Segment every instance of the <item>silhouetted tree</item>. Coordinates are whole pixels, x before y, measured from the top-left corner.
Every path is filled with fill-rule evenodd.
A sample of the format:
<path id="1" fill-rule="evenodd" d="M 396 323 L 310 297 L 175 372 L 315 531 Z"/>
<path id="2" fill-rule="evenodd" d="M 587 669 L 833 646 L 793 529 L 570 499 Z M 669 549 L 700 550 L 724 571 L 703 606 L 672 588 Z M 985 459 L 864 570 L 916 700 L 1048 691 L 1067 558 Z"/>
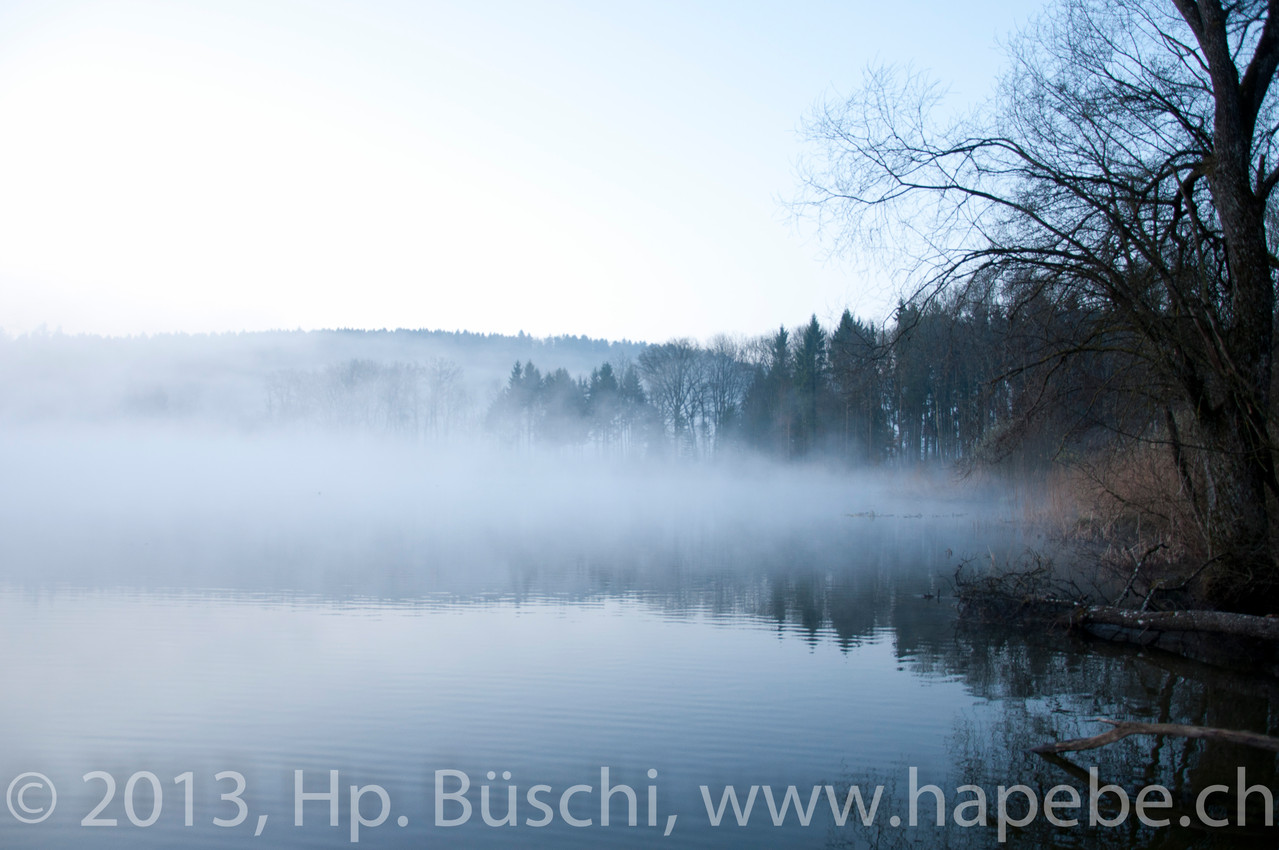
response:
<path id="1" fill-rule="evenodd" d="M 820 425 L 819 416 L 828 409 L 829 387 L 828 382 L 829 374 L 826 343 L 826 335 L 814 314 L 798 338 L 793 356 L 794 370 L 793 388 L 795 404 L 794 431 L 795 449 L 800 455 L 807 452 L 817 443 Z"/>
<path id="2" fill-rule="evenodd" d="M 832 378 L 840 405 L 837 427 L 839 436 L 838 444 L 844 456 L 870 463 L 882 459 L 889 440 L 884 404 L 884 395 L 880 368 L 889 350 L 878 342 L 874 325 L 860 323 L 846 308 L 830 340 L 830 361 Z"/>
<path id="3" fill-rule="evenodd" d="M 1168 445 L 1211 554 L 1204 576 L 1208 598 L 1223 607 L 1268 612 L 1279 606 L 1279 576 L 1271 544 L 1269 495 L 1278 493 L 1270 434 L 1275 293 L 1265 217 L 1279 176 L 1279 116 L 1270 91 L 1279 62 L 1279 24 L 1273 4 L 1256 0 L 1223 5 L 1219 0 L 1117 3 L 1069 0 L 1058 4 L 1011 44 L 1012 68 L 994 105 L 965 122 L 934 122 L 928 117 L 937 97 L 916 78 L 881 74 L 845 103 L 823 110 L 809 127 L 824 151 L 806 178 L 811 206 L 849 238 L 891 227 L 899 244 L 915 233 L 921 291 L 961 285 L 995 274 L 1011 309 L 1041 298 L 1080 317 L 1079 332 L 1057 355 L 1108 354 L 1144 363 L 1155 385 L 1166 387 L 1169 414 L 1152 418 L 1136 437 Z M 901 390 L 911 411 L 902 415 L 908 431 L 914 427 L 920 400 L 917 382 Z M 912 454 L 919 435 L 904 433 Z"/>
<path id="4" fill-rule="evenodd" d="M 746 399 L 746 414 L 748 433 L 755 444 L 783 457 L 789 457 L 793 450 L 794 412 L 794 393 L 789 334 L 783 326 L 762 344 L 762 360 L 756 365 L 755 376 Z"/>

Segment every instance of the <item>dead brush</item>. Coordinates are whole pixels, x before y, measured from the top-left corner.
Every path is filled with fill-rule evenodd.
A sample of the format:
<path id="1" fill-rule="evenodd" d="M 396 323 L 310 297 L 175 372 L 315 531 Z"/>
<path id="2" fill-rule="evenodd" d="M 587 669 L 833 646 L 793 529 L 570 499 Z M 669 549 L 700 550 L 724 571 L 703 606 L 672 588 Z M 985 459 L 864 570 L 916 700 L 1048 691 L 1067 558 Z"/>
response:
<path id="1" fill-rule="evenodd" d="M 1054 469 L 1047 477 L 1037 513 L 1028 519 L 1059 547 L 1076 552 L 1074 560 L 1095 565 L 1096 576 L 1090 578 L 1107 602 L 1130 605 L 1136 595 L 1149 607 L 1152 595 L 1179 586 L 1184 590 L 1187 577 L 1210 558 L 1193 506 L 1165 446 L 1138 442 L 1077 458 Z"/>
<path id="2" fill-rule="evenodd" d="M 1032 550 L 1026 552 L 1016 563 L 997 564 L 992 554 L 988 566 L 979 559 L 968 559 L 961 562 L 956 569 L 952 581 L 961 619 L 992 624 L 1016 625 L 1052 617 L 1065 610 L 1097 597 L 1082 588 L 1076 578 L 1060 575 L 1051 559 Z"/>

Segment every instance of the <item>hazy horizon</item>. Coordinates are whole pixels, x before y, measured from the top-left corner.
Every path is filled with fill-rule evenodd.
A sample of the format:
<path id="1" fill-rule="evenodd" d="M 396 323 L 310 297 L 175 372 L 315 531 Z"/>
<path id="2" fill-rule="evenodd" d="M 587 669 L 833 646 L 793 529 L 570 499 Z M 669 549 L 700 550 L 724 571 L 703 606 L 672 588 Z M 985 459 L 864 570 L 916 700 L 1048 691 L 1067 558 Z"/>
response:
<path id="1" fill-rule="evenodd" d="M 1038 0 L 991 0 L 979 9 L 932 5 L 921 15 L 824 1 L 806 6 L 659 3 L 627 8 L 576 2 L 543 8 L 504 1 L 481 10 L 455 2 L 291 5 L 271 2 L 18 2 L 0 4 L 0 108 L 10 121 L 0 145 L 0 300 L 5 306 L 0 325 L 21 334 L 41 326 L 108 334 L 404 325 L 653 340 L 727 332 L 755 334 L 817 316 L 832 323 L 846 305 L 876 322 L 892 311 L 897 280 L 871 256 L 827 262 L 823 246 L 786 211 L 802 142 L 797 127 L 813 105 L 856 84 L 865 65 L 880 62 L 917 66 L 944 83 L 957 106 L 979 102 L 991 91 L 1002 60 L 996 41 L 1038 10 Z"/>

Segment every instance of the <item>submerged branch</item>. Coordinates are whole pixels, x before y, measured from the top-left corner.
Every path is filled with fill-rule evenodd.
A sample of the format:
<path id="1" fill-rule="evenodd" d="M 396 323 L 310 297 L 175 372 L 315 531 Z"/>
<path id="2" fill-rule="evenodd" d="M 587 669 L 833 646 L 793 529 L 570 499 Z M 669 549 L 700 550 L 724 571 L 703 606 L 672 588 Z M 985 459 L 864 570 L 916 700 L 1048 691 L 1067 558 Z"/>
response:
<path id="1" fill-rule="evenodd" d="M 1038 754 L 1052 754 L 1097 749 L 1133 735 L 1159 735 L 1224 742 L 1279 752 L 1279 738 L 1251 732 L 1182 724 L 1166 723 L 1124 722 L 1098 718 L 1102 722 L 1114 726 L 1111 730 L 1094 736 L 1041 745 L 1028 750 Z"/>

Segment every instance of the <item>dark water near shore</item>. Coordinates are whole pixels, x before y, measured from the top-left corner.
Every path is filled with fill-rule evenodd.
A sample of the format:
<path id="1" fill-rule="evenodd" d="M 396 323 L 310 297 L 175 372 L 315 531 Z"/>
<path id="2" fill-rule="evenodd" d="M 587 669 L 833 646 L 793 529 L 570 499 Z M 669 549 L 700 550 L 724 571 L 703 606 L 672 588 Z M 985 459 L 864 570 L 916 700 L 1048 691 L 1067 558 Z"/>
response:
<path id="1" fill-rule="evenodd" d="M 424 501 L 397 490 L 396 509 L 352 516 L 352 500 L 325 511 L 294 506 L 314 481 L 209 501 L 220 509 L 192 510 L 191 490 L 152 500 L 143 514 L 86 492 L 106 479 L 86 477 L 77 489 L 5 501 L 0 621 L 5 685 L 0 702 L 0 776 L 11 808 L 0 811 L 0 845 L 7 847 L 332 847 L 350 845 L 352 785 L 370 822 L 389 800 L 385 822 L 359 829 L 359 844 L 377 847 L 987 847 L 997 843 L 996 786 L 1023 785 L 1041 800 L 1055 784 L 1072 784 L 1084 798 L 1080 827 L 1055 827 L 1040 818 L 1006 834 L 1012 846 L 1111 847 L 1275 846 L 1273 833 L 1199 826 L 1194 797 L 1214 783 L 1278 786 L 1274 756 L 1203 742 L 1134 738 L 1058 765 L 1024 751 L 1040 742 L 1101 732 L 1097 717 L 1195 723 L 1276 733 L 1276 683 L 1152 653 L 957 624 L 946 581 L 965 553 L 999 557 L 1027 545 L 1003 516 L 921 491 L 870 517 L 880 497 L 836 477 L 819 479 L 809 508 L 789 512 L 767 478 L 736 478 L 720 495 L 731 510 L 693 511 L 688 482 L 650 492 L 643 508 L 619 520 L 605 486 L 574 512 L 519 487 L 479 523 L 458 492 Z M 1088 826 L 1088 769 L 1128 792 L 1159 782 L 1172 792 L 1171 826 Z M 718 828 L 710 820 L 730 784 L 744 805 L 751 786 L 768 786 L 776 809 L 791 784 L 806 808 L 817 786 L 817 803 L 808 826 L 790 808 L 777 826 L 762 787 L 743 827 L 728 804 Z M 911 771 L 945 792 L 947 827 L 909 826 Z M 826 785 L 842 806 L 853 783 L 869 802 L 875 786 L 884 786 L 873 824 L 835 825 Z M 985 789 L 989 825 L 955 825 L 964 784 Z M 338 826 L 330 826 L 328 800 L 304 801 L 302 826 L 295 825 L 296 770 L 307 794 L 325 793 L 336 770 Z M 626 789 L 611 795 L 609 827 L 601 824 L 601 767 L 610 786 L 634 789 L 635 827 Z M 1211 796 L 1206 815 L 1235 818 L 1233 796 Z M 504 819 L 515 787 L 516 826 L 486 826 L 482 814 Z M 269 523 L 247 521 L 264 510 L 259 500 L 282 505 Z M 31 824 L 48 803 L 46 779 L 59 793 L 48 819 Z M 936 798 L 919 797 L 920 822 L 931 824 Z M 1113 796 L 1098 811 L 1114 819 Z"/>

